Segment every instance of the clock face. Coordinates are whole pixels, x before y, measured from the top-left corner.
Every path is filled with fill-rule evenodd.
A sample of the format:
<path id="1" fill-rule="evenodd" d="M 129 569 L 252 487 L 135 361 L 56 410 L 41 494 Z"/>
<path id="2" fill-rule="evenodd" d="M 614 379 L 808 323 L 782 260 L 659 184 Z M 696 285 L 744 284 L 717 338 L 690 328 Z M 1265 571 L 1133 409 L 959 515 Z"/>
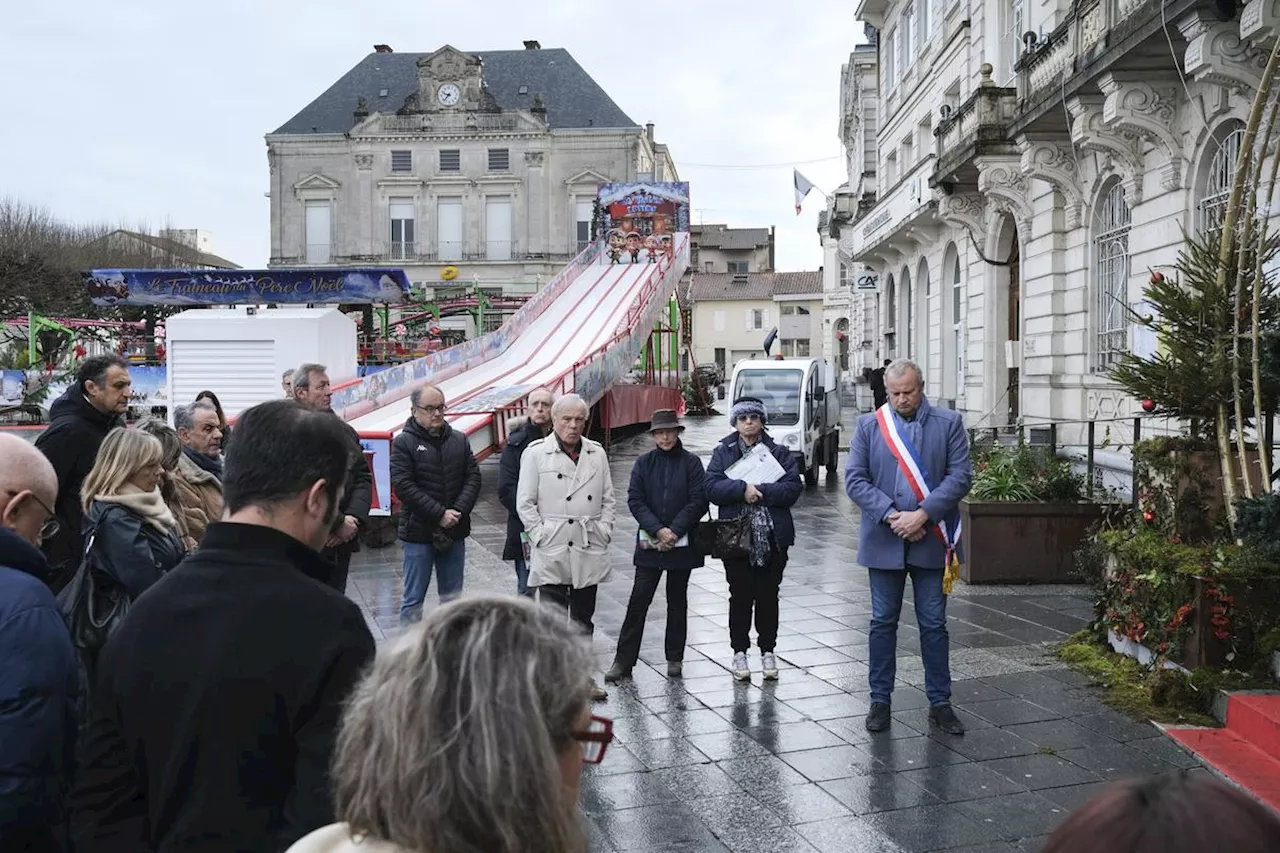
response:
<path id="1" fill-rule="evenodd" d="M 446 83 L 438 89 L 437 96 L 440 104 L 444 106 L 454 106 L 460 101 L 460 90 L 458 86 L 452 83 Z"/>

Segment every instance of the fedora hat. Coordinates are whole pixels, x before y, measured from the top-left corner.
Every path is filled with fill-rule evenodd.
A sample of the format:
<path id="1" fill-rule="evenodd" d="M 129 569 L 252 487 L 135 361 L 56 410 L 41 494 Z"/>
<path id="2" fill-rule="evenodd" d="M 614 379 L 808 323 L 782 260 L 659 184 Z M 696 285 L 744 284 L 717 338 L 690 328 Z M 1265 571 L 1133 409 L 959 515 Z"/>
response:
<path id="1" fill-rule="evenodd" d="M 682 431 L 686 428 L 681 424 L 675 411 L 670 409 L 662 409 L 654 411 L 649 432 L 661 429 L 677 429 Z"/>

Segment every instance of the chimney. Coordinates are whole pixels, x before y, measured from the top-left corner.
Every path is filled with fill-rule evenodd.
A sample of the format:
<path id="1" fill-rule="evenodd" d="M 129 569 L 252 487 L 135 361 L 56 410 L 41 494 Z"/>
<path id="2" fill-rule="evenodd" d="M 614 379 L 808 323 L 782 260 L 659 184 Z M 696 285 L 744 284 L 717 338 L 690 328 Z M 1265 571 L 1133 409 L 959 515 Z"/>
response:
<path id="1" fill-rule="evenodd" d="M 540 42 L 536 40 L 525 40 L 523 43 L 525 50 L 540 50 L 541 48 Z"/>
<path id="2" fill-rule="evenodd" d="M 375 53 L 383 54 L 387 54 L 394 53 L 392 49 L 389 45 L 383 44 L 375 44 L 374 49 Z"/>
<path id="3" fill-rule="evenodd" d="M 654 131 L 655 127 L 654 123 L 650 122 L 645 125 L 646 131 L 646 135 L 651 146 L 654 143 L 655 135 Z"/>

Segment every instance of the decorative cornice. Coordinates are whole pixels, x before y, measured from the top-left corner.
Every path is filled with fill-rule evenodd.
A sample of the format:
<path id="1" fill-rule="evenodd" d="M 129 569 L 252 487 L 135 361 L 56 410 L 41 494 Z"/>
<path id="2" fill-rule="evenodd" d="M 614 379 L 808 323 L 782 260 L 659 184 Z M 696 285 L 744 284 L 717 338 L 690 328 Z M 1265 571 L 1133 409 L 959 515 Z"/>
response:
<path id="1" fill-rule="evenodd" d="M 1029 188 L 1021 167 L 1021 158 L 1006 156 L 987 156 L 974 159 L 979 172 L 977 186 L 979 192 L 987 197 L 988 206 L 994 211 L 1005 213 L 1013 217 L 1023 239 L 1030 238 L 1033 212 L 1029 199 Z"/>
<path id="2" fill-rule="evenodd" d="M 1188 43 L 1185 55 L 1185 68 L 1188 75 L 1200 82 L 1231 87 L 1252 92 L 1256 90 L 1267 61 L 1267 54 L 1241 37 L 1240 26 L 1237 22 L 1219 22 L 1210 12 L 1198 10 L 1179 21 L 1178 25 Z"/>
<path id="3" fill-rule="evenodd" d="M 981 235 L 985 235 L 986 225 L 986 213 L 981 196 L 976 193 L 964 193 L 956 192 L 949 195 L 939 189 L 934 189 L 934 197 L 938 204 L 938 218 L 945 222 L 968 230 L 975 240 Z"/>
<path id="4" fill-rule="evenodd" d="M 1075 155 L 1069 143 L 1064 145 L 1054 140 L 1038 138 L 1025 134 L 1018 137 L 1016 142 L 1022 154 L 1021 169 L 1025 176 L 1042 180 L 1050 184 L 1066 198 L 1066 227 L 1072 229 L 1080 227 L 1084 205 L 1084 198 L 1076 165 Z"/>
<path id="5" fill-rule="evenodd" d="M 1103 97 L 1098 95 L 1078 95 L 1067 100 L 1067 108 L 1072 117 L 1071 137 L 1074 143 L 1083 150 L 1099 153 L 1106 159 L 1106 168 L 1119 174 L 1125 187 L 1126 198 L 1130 206 L 1135 206 L 1142 201 L 1142 181 L 1145 174 L 1145 166 L 1138 138 L 1135 134 L 1123 130 L 1107 127 L 1103 122 Z"/>
<path id="6" fill-rule="evenodd" d="M 373 169 L 374 158 L 372 154 L 364 153 L 359 153 L 354 155 L 354 162 L 357 169 L 363 171 L 367 171 Z"/>
<path id="7" fill-rule="evenodd" d="M 1140 78 L 1152 76 L 1144 72 L 1107 72 L 1098 77 L 1098 85 L 1105 97 L 1103 105 L 1103 122 L 1107 127 L 1146 138 L 1164 153 L 1166 161 L 1161 173 L 1161 186 L 1167 190 L 1179 189 L 1186 163 L 1180 141 L 1173 131 L 1178 112 L 1178 95 L 1182 90 L 1178 84 L 1161 85 L 1161 80 L 1154 85 Z"/>

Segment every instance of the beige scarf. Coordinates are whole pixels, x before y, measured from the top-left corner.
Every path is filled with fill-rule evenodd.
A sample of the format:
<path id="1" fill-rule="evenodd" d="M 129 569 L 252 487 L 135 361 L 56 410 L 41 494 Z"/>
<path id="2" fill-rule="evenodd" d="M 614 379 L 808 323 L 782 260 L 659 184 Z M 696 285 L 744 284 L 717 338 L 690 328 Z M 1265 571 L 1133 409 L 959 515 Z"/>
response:
<path id="1" fill-rule="evenodd" d="M 172 512 L 163 499 L 158 487 L 150 492 L 144 492 L 134 485 L 125 483 L 118 494 L 111 496 L 95 496 L 96 501 L 122 505 L 140 516 L 160 532 L 177 535 L 177 522 Z"/>

